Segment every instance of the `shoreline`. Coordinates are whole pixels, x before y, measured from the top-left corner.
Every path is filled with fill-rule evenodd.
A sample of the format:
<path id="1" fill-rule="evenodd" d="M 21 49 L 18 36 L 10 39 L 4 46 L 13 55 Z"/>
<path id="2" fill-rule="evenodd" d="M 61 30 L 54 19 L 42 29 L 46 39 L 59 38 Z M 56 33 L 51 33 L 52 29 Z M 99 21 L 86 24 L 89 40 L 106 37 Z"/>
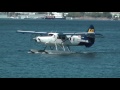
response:
<path id="1" fill-rule="evenodd" d="M 111 18 L 101 17 L 95 17 L 97 18 L 93 17 L 67 17 L 66 20 L 104 20 L 102 21 L 106 20 L 115 21 L 119 21 L 120 19 Z"/>
<path id="2" fill-rule="evenodd" d="M 100 18 L 96 17 L 98 18 L 90 17 L 65 17 L 67 18 L 62 20 L 108 20 L 115 21 L 119 21 L 120 19 L 114 19 L 112 18 L 108 19 L 110 18 L 98 17 Z M 30 19 L 35 20 L 45 20 L 47 19 L 39 18 L 29 18 L 25 19 L 17 18 L 12 18 L 6 17 L 8 18 L 0 18 L 1 19 L 6 19 L 13 20 L 11 19 L 16 20 L 14 19 L 21 20 L 32 20 Z M 61 20 L 63 19 L 59 19 L 57 20 Z M 49 20 L 48 18 L 47 20 Z M 50 20 L 51 20 L 51 19 L 50 18 Z M 54 19 L 53 18 L 53 20 L 54 20 Z"/>
<path id="3" fill-rule="evenodd" d="M 76 18 L 71 18 L 71 20 L 114 20 L 112 19 L 101 17 L 93 18 L 95 17 L 74 17 Z"/>

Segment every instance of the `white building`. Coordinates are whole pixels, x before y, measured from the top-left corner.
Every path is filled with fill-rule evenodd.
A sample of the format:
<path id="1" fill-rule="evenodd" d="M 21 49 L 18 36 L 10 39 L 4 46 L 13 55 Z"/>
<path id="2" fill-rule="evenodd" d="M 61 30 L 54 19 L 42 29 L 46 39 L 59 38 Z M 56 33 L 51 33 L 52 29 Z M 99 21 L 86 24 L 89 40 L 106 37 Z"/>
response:
<path id="1" fill-rule="evenodd" d="M 48 11 L 46 16 L 54 16 L 56 18 L 63 18 L 67 15 L 69 14 L 67 13 L 63 13 L 55 12 L 51 12 L 51 15 L 50 12 L 49 13 Z"/>
<path id="2" fill-rule="evenodd" d="M 112 16 L 112 18 L 120 18 L 120 12 L 111 12 Z"/>

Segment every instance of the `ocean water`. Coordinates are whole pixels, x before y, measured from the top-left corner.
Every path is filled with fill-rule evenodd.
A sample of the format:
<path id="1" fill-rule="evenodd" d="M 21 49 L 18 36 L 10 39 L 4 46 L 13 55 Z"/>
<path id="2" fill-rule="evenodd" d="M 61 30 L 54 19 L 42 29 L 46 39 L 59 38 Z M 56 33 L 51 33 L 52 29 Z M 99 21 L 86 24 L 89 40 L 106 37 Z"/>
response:
<path id="1" fill-rule="evenodd" d="M 0 19 L 0 78 L 119 78 L 120 76 L 120 21 L 107 21 L 97 20 L 99 21 L 91 20 L 31 20 L 22 20 L 8 19 L 10 20 L 4 19 Z M 63 55 L 57 54 L 31 54 L 27 52 L 31 49 L 39 49 L 43 48 L 43 46 L 39 44 L 34 42 L 31 38 L 33 37 L 33 35 L 16 33 L 17 30 L 32 30 L 36 31 L 55 32 L 82 32 L 87 31 L 88 27 L 92 24 L 93 24 L 97 33 L 100 33 L 104 35 L 104 38 L 96 38 L 95 44 L 92 47 L 88 48 L 84 47 L 86 46 L 77 46 L 71 47 L 72 52 L 73 51 L 77 51 L 79 53 L 75 54 L 61 54 Z"/>

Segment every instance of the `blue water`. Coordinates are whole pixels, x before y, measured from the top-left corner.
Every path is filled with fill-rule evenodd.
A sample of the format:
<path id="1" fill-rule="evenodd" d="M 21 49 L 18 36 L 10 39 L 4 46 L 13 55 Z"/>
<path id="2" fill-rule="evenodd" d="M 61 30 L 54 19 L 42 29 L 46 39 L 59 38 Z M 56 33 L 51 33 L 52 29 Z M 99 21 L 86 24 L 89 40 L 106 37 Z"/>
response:
<path id="1" fill-rule="evenodd" d="M 120 76 L 120 25 L 120 21 L 103 21 L 75 20 L 24 20 L 0 19 L 0 78 L 119 78 Z M 37 43 L 35 43 L 31 38 L 34 36 L 24 34 L 16 33 L 17 30 L 28 30 L 52 32 L 82 32 L 86 31 L 91 24 L 93 24 L 95 28 L 96 32 L 100 33 L 104 35 L 104 38 L 96 38 L 96 42 L 95 43 L 92 47 L 88 48 L 81 46 L 76 47 L 71 47 L 72 51 L 76 51 L 80 53 L 74 54 L 61 55 L 51 54 L 53 55 L 45 54 L 31 54 L 27 52 L 31 49 L 39 49 L 44 47 Z"/>

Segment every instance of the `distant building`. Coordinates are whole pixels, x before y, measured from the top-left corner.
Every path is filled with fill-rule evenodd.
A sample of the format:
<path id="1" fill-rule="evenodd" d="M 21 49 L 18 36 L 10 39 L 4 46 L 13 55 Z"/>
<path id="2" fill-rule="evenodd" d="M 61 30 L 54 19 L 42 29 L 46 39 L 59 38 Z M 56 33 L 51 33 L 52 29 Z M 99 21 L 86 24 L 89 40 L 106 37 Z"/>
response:
<path id="1" fill-rule="evenodd" d="M 114 20 L 118 20 L 120 17 L 120 12 L 111 12 L 112 17 Z"/>
<path id="2" fill-rule="evenodd" d="M 66 17 L 67 14 L 68 16 L 68 13 L 64 13 L 56 12 L 47 12 L 46 16 L 45 14 L 45 19 L 65 19 Z"/>

